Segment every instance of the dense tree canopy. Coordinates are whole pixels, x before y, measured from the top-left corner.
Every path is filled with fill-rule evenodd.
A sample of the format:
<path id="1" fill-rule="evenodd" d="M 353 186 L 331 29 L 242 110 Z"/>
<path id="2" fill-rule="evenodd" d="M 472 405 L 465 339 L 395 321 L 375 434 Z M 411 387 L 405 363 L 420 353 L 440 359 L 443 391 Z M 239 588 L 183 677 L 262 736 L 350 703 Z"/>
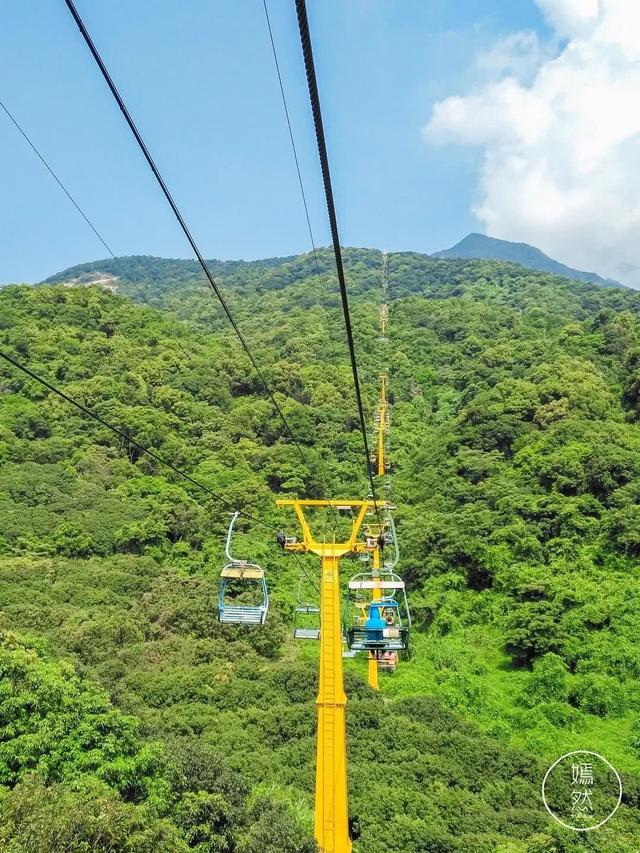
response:
<path id="1" fill-rule="evenodd" d="M 272 531 L 294 521 L 274 508 L 276 495 L 361 496 L 368 489 L 330 254 L 320 250 L 318 270 L 311 255 L 253 263 L 216 263 L 214 271 L 299 443 L 299 454 L 193 263 L 147 258 L 102 261 L 72 269 L 37 287 L 9 287 L 0 291 L 1 348 L 236 507 L 264 520 L 267 529 L 241 518 L 235 549 L 264 565 L 273 595 L 265 628 L 245 631 L 217 623 L 215 596 L 229 509 L 2 361 L 0 365 L 0 715 L 0 839 L 4 850 L 174 850 L 311 853 L 317 649 L 293 645 L 289 629 L 298 586 L 298 564 L 276 551 Z M 375 696 L 365 685 L 364 660 L 347 661 L 350 796 L 359 853 L 622 851 L 639 848 L 640 612 L 637 572 L 640 553 L 640 294 L 568 281 L 499 262 L 441 260 L 408 253 L 389 256 L 389 343 L 379 340 L 378 310 L 382 299 L 382 257 L 377 251 L 345 250 L 354 324 L 368 414 L 372 415 L 380 369 L 389 366 L 392 409 L 391 456 L 402 574 L 408 581 L 415 628 L 412 654 Z M 544 770 L 563 752 L 580 748 L 602 752 L 623 774 L 625 795 L 617 817 L 586 841 L 556 827 L 543 808 L 539 791 Z"/>

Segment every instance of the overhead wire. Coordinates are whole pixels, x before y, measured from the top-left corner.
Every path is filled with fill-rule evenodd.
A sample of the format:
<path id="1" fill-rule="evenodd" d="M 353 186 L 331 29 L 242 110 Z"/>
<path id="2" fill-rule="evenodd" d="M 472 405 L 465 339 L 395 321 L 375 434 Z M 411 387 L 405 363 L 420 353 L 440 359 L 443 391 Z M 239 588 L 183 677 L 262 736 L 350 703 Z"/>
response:
<path id="1" fill-rule="evenodd" d="M 133 444 L 147 454 L 205 491 L 229 508 L 236 509 L 230 503 L 179 469 L 164 460 L 157 454 L 126 435 L 75 400 L 28 369 L 6 354 L 0 352 L 0 356 L 59 396 L 122 437 L 130 444 Z M 149 307 L 153 307 L 142 290 L 138 286 L 136 282 L 128 276 L 119 258 L 114 254 L 109 245 L 36 146 L 20 124 L 4 103 L 0 99 L 0 106 L 67 197 L 135 289 L 140 297 Z M 258 518 L 241 510 L 241 515 L 249 520 L 272 529 Z M 177 345 L 190 362 L 191 356 L 177 340 Z M 299 563 L 301 562 L 297 554 L 294 554 Z M 307 574 L 308 579 L 312 582 Z"/>
<path id="2" fill-rule="evenodd" d="M 391 457 L 391 446 L 390 442 L 391 426 L 391 406 L 389 399 L 391 380 L 391 376 L 388 357 L 389 345 L 389 327 L 388 292 L 388 253 L 385 249 L 382 254 L 382 274 L 381 278 L 383 306 L 382 311 L 386 309 L 385 314 L 385 338 L 386 342 L 383 349 L 386 354 L 382 368 L 387 378 L 387 409 L 389 417 L 389 428 L 385 435 L 386 441 L 385 453 L 388 462 Z M 385 499 L 391 500 L 391 473 L 389 470 L 389 474 L 385 473 L 383 488 L 385 492 Z M 382 315 L 380 321 L 382 325 Z"/>
<path id="3" fill-rule="evenodd" d="M 0 351 L 0 357 L 17 369 L 21 371 L 59 397 L 82 412 L 86 416 L 96 421 L 124 440 L 128 445 L 136 448 L 211 496 L 227 507 L 235 510 L 234 506 L 201 482 L 180 469 L 164 458 L 129 435 L 123 430 L 115 426 L 98 414 L 26 366 L 4 351 Z M 246 517 L 257 523 L 270 527 L 264 522 L 243 512 Z"/>
<path id="4" fill-rule="evenodd" d="M 164 460 L 160 456 L 129 437 L 83 406 L 68 395 L 53 386 L 45 380 L 17 362 L 6 354 L 0 352 L 0 356 L 31 377 L 42 383 L 47 388 L 78 408 L 87 415 L 95 419 L 125 439 L 129 444 L 133 444 L 147 454 L 205 491 L 229 508 L 236 509 L 231 504 L 184 472 Z M 126 274 L 119 259 L 115 254 L 84 211 L 77 202 L 13 115 L 1 100 L 0 106 L 10 119 L 59 186 L 91 229 L 122 272 Z M 255 523 L 272 528 L 256 517 L 241 510 L 241 515 Z M 133 280 L 129 279 L 143 301 L 152 307 L 144 293 Z M 177 345 L 190 362 L 192 357 L 182 346 L 178 340 Z M 313 583 L 303 566 L 298 555 L 294 554 L 308 580 Z"/>
<path id="5" fill-rule="evenodd" d="M 326 292 L 320 269 L 317 251 L 301 169 L 294 135 L 276 46 L 268 8 L 267 0 L 262 0 L 269 37 L 285 117 L 303 206 L 305 218 L 313 255 L 316 273 L 318 279 L 327 332 L 328 340 L 335 352 L 335 340 L 333 334 L 328 310 Z M 332 506 L 334 521 L 333 533 L 335 537 L 335 525 L 338 519 L 337 509 Z"/>
<path id="6" fill-rule="evenodd" d="M 237 511 L 236 506 L 215 492 L 199 480 L 195 478 L 165 459 L 159 454 L 129 435 L 123 430 L 115 426 L 91 409 L 68 394 L 4 351 L 0 350 L 0 357 L 15 368 L 19 370 L 80 411 L 86 416 L 96 421 L 124 440 L 129 447 L 133 446 L 214 499 L 230 510 Z M 239 514 L 248 520 L 273 532 L 275 528 L 260 518 L 244 510 L 240 510 Z M 293 552 L 307 578 L 312 584 L 314 583 L 307 573 L 298 555 Z"/>
<path id="7" fill-rule="evenodd" d="M 145 302 L 149 307 L 153 307 L 142 290 L 125 269 L 121 261 L 115 254 L 95 225 L 62 181 L 19 122 L 5 104 L 0 99 L 0 106 L 15 127 L 47 170 L 58 186 L 66 196 L 119 268 L 124 278 L 132 284 L 141 300 Z M 192 358 L 177 339 L 176 344 L 190 362 Z"/>
<path id="8" fill-rule="evenodd" d="M 125 273 L 143 301 L 151 307 L 153 307 L 142 290 L 138 286 L 125 272 L 120 260 L 114 253 L 106 241 L 85 212 L 80 206 L 28 135 L 24 129 L 2 101 L 0 101 L 0 106 L 9 118 L 59 186 L 88 225 L 115 262 Z M 191 355 L 176 341 L 178 345 L 188 359 L 192 360 Z M 216 496 L 223 504 L 224 500 L 220 496 Z M 149 455 L 153 455 L 152 451 L 145 450 Z M 55 391 L 63 397 L 63 392 Z M 53 386 L 48 386 L 50 390 L 54 390 Z M 72 402 L 70 397 L 67 402 Z M 16 361 L 14 366 L 18 366 Z M 8 356 L 5 357 L 10 360 Z M 45 381 L 40 379 L 38 381 Z"/>
<path id="9" fill-rule="evenodd" d="M 208 265 L 188 227 L 186 222 L 158 168 L 103 60 L 72 0 L 64 0 L 106 83 L 165 197 L 225 314 L 284 426 L 286 431 L 305 465 L 306 457 L 252 352 L 229 307 Z"/>
<path id="10" fill-rule="evenodd" d="M 317 250 L 314 237 L 306 194 L 289 111 L 280 65 L 268 8 L 267 0 L 262 0 L 275 67 L 293 156 L 309 236 L 317 275 L 318 276 L 329 341 L 333 341 L 327 303 L 326 292 L 320 271 Z"/>
<path id="11" fill-rule="evenodd" d="M 47 170 L 53 179 L 97 238 L 118 267 L 122 275 L 135 289 L 140 299 L 150 307 L 153 306 L 138 284 L 133 279 L 88 215 L 75 198 L 8 107 L 0 99 L 0 106 L 15 127 Z M 1 357 L 43 384 L 51 391 L 82 410 L 85 414 L 95 419 L 147 454 L 205 491 L 229 508 L 235 509 L 234 506 L 196 480 L 161 458 L 160 456 L 106 422 L 97 415 L 84 407 L 68 395 L 51 385 L 24 366 L 19 365 L 16 361 L 6 354 L 0 353 Z M 241 510 L 242 516 L 253 522 L 272 529 L 258 518 Z M 192 357 L 177 339 L 176 344 L 188 360 L 192 362 Z M 298 555 L 294 553 L 294 557 L 302 565 L 302 570 L 309 581 L 313 583 L 303 566 Z"/>
<path id="12" fill-rule="evenodd" d="M 329 162 L 316 75 L 310 31 L 305 0 L 296 0 L 296 8 L 302 49 L 322 175 L 341 299 L 350 360 L 367 470 L 375 510 L 381 525 L 373 475 L 371 469 L 367 429 L 363 406 L 346 283 L 331 179 Z"/>

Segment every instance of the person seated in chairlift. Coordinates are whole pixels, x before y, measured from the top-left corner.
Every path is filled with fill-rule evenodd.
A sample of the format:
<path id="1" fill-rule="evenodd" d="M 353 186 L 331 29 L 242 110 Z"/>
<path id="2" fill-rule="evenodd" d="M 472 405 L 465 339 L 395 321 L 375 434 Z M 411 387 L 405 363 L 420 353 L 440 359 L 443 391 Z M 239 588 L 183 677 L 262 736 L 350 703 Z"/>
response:
<path id="1" fill-rule="evenodd" d="M 384 638 L 384 629 L 386 624 L 380 614 L 380 608 L 374 604 L 371 604 L 369 610 L 369 614 L 364 626 L 367 633 L 368 639 L 374 641 L 378 640 L 382 641 Z"/>
<path id="2" fill-rule="evenodd" d="M 386 608 L 384 612 L 384 616 L 387 626 L 391 626 L 395 624 L 395 613 L 393 608 Z"/>

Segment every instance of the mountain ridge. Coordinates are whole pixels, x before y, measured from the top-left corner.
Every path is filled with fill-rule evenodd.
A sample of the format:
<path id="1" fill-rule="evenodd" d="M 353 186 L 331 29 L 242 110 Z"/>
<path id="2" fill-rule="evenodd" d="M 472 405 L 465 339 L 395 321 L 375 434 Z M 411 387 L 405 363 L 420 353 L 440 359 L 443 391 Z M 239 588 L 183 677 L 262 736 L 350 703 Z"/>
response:
<path id="1" fill-rule="evenodd" d="M 505 261 L 518 264 L 530 269 L 557 274 L 575 280 L 592 282 L 604 287 L 626 287 L 626 285 L 612 279 L 605 279 L 596 273 L 574 269 L 550 257 L 536 247 L 526 243 L 503 240 L 475 232 L 471 232 L 451 248 L 434 252 L 431 256 L 446 259 L 479 259 Z"/>
<path id="2" fill-rule="evenodd" d="M 165 258 L 149 255 L 132 255 L 116 258 L 107 258 L 74 265 L 53 274 L 37 284 L 41 285 L 62 284 L 73 287 L 97 284 L 130 297 L 137 301 L 140 291 L 136 284 L 143 287 L 149 296 L 168 295 L 177 288 L 201 286 L 202 273 L 199 263 L 194 259 Z M 533 273 L 544 272 L 560 276 L 570 281 L 602 287 L 632 289 L 612 280 L 606 280 L 594 273 L 577 271 L 555 261 L 534 247 L 470 234 L 452 248 L 430 254 L 411 252 L 391 252 L 388 256 L 402 262 L 417 263 L 426 274 L 435 272 L 437 263 L 467 264 L 476 260 L 497 264 L 515 265 Z M 224 280 L 228 286 L 243 288 L 247 281 L 260 279 L 263 287 L 279 289 L 302 273 L 319 272 L 323 276 L 333 277 L 335 268 L 333 254 L 329 248 L 318 247 L 315 254 L 310 253 L 248 261 L 211 259 L 207 262 L 214 277 Z M 372 269 L 380 262 L 381 250 L 343 246 L 345 265 L 357 268 L 362 264 Z"/>

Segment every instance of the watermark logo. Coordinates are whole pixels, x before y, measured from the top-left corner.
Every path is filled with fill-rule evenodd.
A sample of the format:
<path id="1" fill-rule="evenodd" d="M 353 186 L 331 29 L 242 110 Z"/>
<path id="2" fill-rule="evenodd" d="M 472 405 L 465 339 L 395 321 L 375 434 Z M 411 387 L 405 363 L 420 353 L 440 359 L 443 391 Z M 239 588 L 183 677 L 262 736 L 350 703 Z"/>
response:
<path id="1" fill-rule="evenodd" d="M 542 785 L 542 796 L 545 807 L 552 817 L 564 827 L 579 832 L 585 832 L 597 829 L 611 819 L 620 805 L 622 797 L 622 781 L 617 771 L 609 761 L 597 753 L 591 751 L 581 750 L 565 754 L 555 761 L 546 772 Z"/>

